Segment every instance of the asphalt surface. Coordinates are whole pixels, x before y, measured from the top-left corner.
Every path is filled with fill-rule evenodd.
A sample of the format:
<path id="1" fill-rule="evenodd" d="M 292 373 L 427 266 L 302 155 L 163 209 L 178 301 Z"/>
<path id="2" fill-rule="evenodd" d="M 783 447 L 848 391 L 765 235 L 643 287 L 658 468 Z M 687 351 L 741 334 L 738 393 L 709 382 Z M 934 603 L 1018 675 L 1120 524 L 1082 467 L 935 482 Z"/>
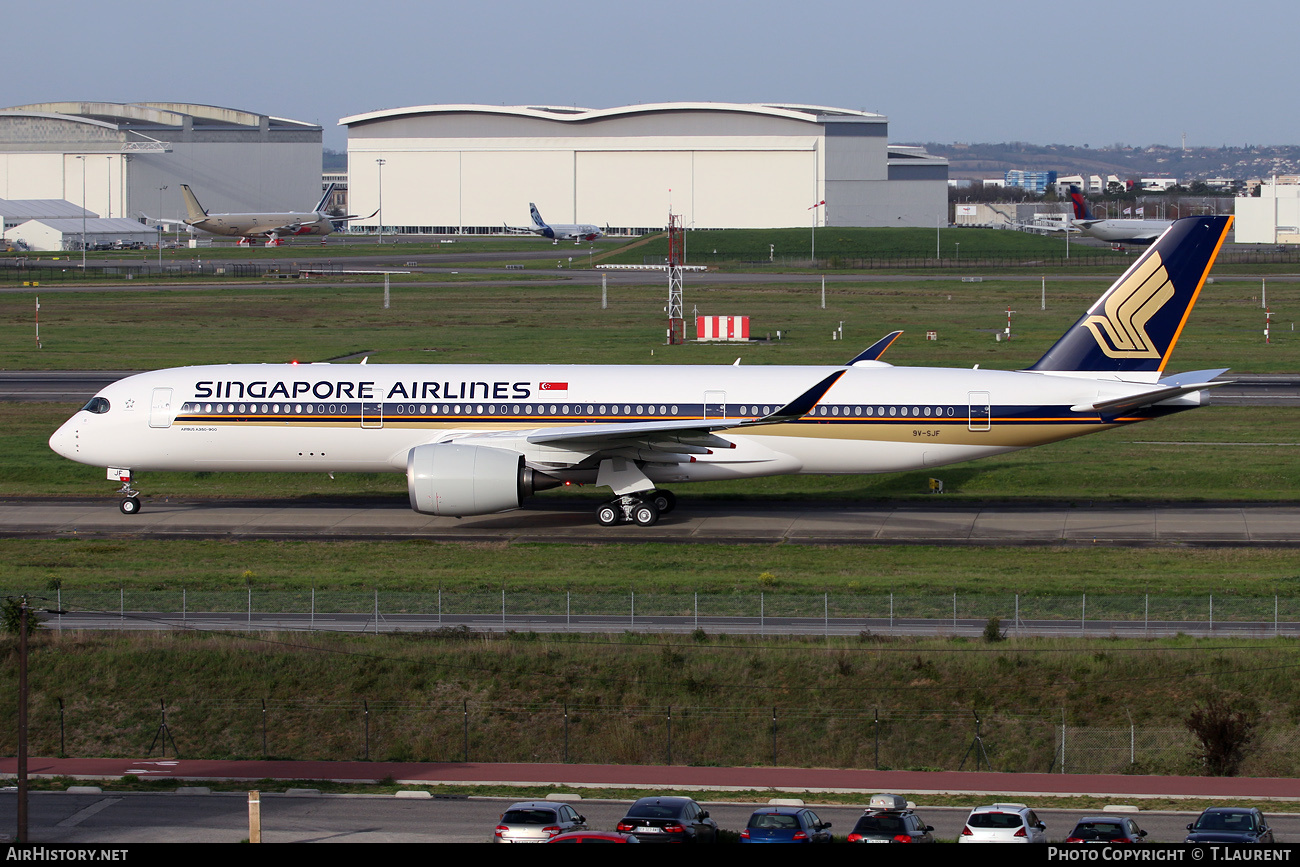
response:
<path id="1" fill-rule="evenodd" d="M 516 798 L 406 797 L 375 795 L 321 795 L 310 788 L 268 792 L 265 780 L 371 782 L 390 780 L 416 793 L 443 784 L 544 786 L 571 803 L 593 828 L 613 829 L 631 799 L 583 799 L 583 790 L 633 788 L 688 796 L 694 791 L 754 791 L 805 801 L 841 835 L 848 833 L 871 792 L 905 792 L 940 839 L 956 839 L 970 807 L 927 807 L 927 795 L 961 795 L 972 805 L 1010 800 L 1031 804 L 1044 797 L 1090 795 L 1127 810 L 1155 841 L 1180 842 L 1197 810 L 1139 810 L 1148 798 L 1203 799 L 1226 805 L 1244 799 L 1297 800 L 1294 780 L 1265 778 L 1212 778 L 969 772 L 911 772 L 858 769 L 747 768 L 550 764 L 216 761 L 173 759 L 33 759 L 28 763 L 31 776 L 63 776 L 88 780 L 115 779 L 127 774 L 158 781 L 175 781 L 176 792 L 35 793 L 30 794 L 30 840 L 46 845 L 151 842 L 235 842 L 248 836 L 246 793 L 209 793 L 191 786 L 209 781 L 235 781 L 259 789 L 265 842 L 486 842 L 501 812 Z M 721 799 L 702 802 L 720 827 L 737 831 L 759 805 Z M 1051 840 L 1061 841 L 1079 817 L 1103 811 L 1039 809 Z M 1300 815 L 1266 811 L 1282 844 L 1300 835 Z M 826 792 L 861 796 L 858 805 L 817 806 Z M 13 816 L 17 804 L 12 791 L 0 793 L 0 815 Z M 0 760 L 0 775 L 13 776 L 17 767 L 13 758 Z"/>
<path id="2" fill-rule="evenodd" d="M 0 499 L 0 537 L 347 539 L 418 539 L 449 541 L 624 543 L 658 541 L 746 544 L 842 544 L 1113 545 L 1300 546 L 1300 504 L 1176 504 L 1102 505 L 1046 503 L 1019 505 L 965 503 L 840 505 L 764 502 L 679 500 L 678 508 L 648 529 L 628 524 L 605 529 L 594 522 L 595 504 L 556 500 L 507 513 L 456 519 L 421 515 L 410 510 L 404 498 L 371 503 L 260 501 L 207 501 L 150 499 L 146 490 L 141 511 L 130 516 L 119 513 L 116 499 L 106 490 L 104 500 Z"/>

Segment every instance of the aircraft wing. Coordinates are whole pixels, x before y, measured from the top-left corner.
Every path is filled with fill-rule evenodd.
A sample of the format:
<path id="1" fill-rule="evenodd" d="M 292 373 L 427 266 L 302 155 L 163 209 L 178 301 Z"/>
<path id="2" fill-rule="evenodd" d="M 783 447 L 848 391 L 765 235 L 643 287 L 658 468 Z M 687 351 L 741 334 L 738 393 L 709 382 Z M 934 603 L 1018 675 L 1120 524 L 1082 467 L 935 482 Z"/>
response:
<path id="1" fill-rule="evenodd" d="M 715 431 L 739 429 L 794 421 L 808 414 L 845 371 L 841 370 L 831 374 L 785 405 L 765 416 L 740 418 L 712 418 L 582 425 L 474 434 L 455 440 L 461 442 L 481 441 L 486 445 L 510 446 L 510 440 L 522 447 L 544 445 L 559 447 L 585 460 L 610 452 L 624 452 L 634 448 L 637 458 L 654 461 L 688 462 L 696 459 L 691 455 L 711 453 L 713 448 L 727 449 L 735 447 L 731 442 L 713 435 Z"/>
<path id="2" fill-rule="evenodd" d="M 369 215 L 355 215 L 351 214 L 347 215 L 335 216 L 323 213 L 321 214 L 324 218 L 336 223 L 362 219 L 369 219 L 379 214 L 377 209 Z"/>

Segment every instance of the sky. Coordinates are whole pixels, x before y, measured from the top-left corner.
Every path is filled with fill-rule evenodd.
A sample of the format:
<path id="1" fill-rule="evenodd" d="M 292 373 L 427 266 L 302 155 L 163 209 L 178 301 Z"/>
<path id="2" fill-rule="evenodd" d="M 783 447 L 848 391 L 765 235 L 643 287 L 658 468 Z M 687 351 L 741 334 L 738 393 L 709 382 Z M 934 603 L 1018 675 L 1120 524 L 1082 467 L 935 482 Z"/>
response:
<path id="1" fill-rule="evenodd" d="M 337 120 L 372 110 L 430 104 L 566 105 L 590 108 L 677 101 L 800 103 L 870 111 L 888 115 L 893 142 L 1003 142 L 1105 146 L 1119 143 L 1203 146 L 1300 143 L 1289 84 L 1294 78 L 1294 15 L 1280 0 L 1239 0 L 1230 6 L 1201 0 L 1059 3 L 1006 0 L 995 4 L 950 0 L 877 3 L 847 0 L 590 3 L 299 0 L 293 3 L 44 0 L 38 3 L 4 3 L 5 71 L 0 106 L 50 101 L 172 101 L 211 104 L 322 124 L 327 148 L 346 149 L 346 132 Z"/>

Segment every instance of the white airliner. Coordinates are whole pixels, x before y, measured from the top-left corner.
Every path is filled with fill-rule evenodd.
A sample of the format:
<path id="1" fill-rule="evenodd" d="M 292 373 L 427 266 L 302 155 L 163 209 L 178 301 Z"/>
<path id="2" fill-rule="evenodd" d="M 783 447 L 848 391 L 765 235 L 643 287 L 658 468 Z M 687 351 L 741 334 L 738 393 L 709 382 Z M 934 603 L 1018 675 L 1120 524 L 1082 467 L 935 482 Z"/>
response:
<path id="1" fill-rule="evenodd" d="M 184 220 L 155 220 L 167 224 L 180 224 L 209 233 L 223 236 L 240 237 L 244 244 L 258 237 L 265 237 L 267 246 L 279 246 L 281 237 L 304 235 L 330 235 L 336 228 L 336 224 L 363 218 L 357 215 L 332 216 L 324 212 L 335 185 L 330 185 L 313 211 L 307 212 L 210 214 L 202 208 L 190 187 L 182 183 L 181 188 L 188 215 Z"/>
<path id="2" fill-rule="evenodd" d="M 1126 219 L 1102 219 L 1094 218 L 1086 201 L 1078 187 L 1071 187 L 1070 192 L 1074 215 L 1070 225 L 1086 235 L 1106 242 L 1146 244 L 1154 241 L 1168 229 L 1173 222 L 1166 220 Z"/>
<path id="3" fill-rule="evenodd" d="M 1231 225 L 1232 217 L 1197 217 L 1176 221 L 1032 367 L 1019 371 L 893 367 L 878 358 L 898 334 L 894 332 L 842 366 L 420 365 L 238 365 L 186 367 L 133 375 L 104 388 L 50 438 L 54 451 L 75 461 L 109 468 L 109 478 L 121 482 L 121 511 L 134 514 L 141 506 L 131 479 L 140 471 L 406 472 L 411 508 L 432 515 L 467 516 L 514 510 L 533 491 L 569 484 L 608 486 L 615 496 L 596 511 L 599 523 L 652 525 L 675 505 L 668 484 L 801 473 L 879 473 L 924 469 L 1016 450 L 1159 417 L 1200 405 L 1221 369 L 1164 376 L 1166 363 Z"/>
<path id="4" fill-rule="evenodd" d="M 506 226 L 507 230 L 513 232 L 537 234 L 550 239 L 557 244 L 559 240 L 590 241 L 603 236 L 603 232 L 595 225 L 585 224 L 562 224 L 550 225 L 543 220 L 535 204 L 530 202 L 530 211 L 532 223 L 530 227 L 519 228 Z"/>

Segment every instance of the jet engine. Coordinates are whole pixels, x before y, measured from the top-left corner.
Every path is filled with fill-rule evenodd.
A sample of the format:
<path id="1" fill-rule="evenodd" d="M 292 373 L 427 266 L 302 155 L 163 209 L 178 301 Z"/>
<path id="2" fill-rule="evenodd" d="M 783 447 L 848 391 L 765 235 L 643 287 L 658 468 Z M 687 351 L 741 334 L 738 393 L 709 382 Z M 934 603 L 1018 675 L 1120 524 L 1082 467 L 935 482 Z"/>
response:
<path id="1" fill-rule="evenodd" d="M 407 463 L 408 490 L 411 508 L 418 513 L 454 517 L 488 514 L 519 508 L 522 500 L 537 491 L 559 486 L 562 481 L 524 466 L 523 454 L 501 449 L 452 443 L 418 445 L 409 451 Z"/>

